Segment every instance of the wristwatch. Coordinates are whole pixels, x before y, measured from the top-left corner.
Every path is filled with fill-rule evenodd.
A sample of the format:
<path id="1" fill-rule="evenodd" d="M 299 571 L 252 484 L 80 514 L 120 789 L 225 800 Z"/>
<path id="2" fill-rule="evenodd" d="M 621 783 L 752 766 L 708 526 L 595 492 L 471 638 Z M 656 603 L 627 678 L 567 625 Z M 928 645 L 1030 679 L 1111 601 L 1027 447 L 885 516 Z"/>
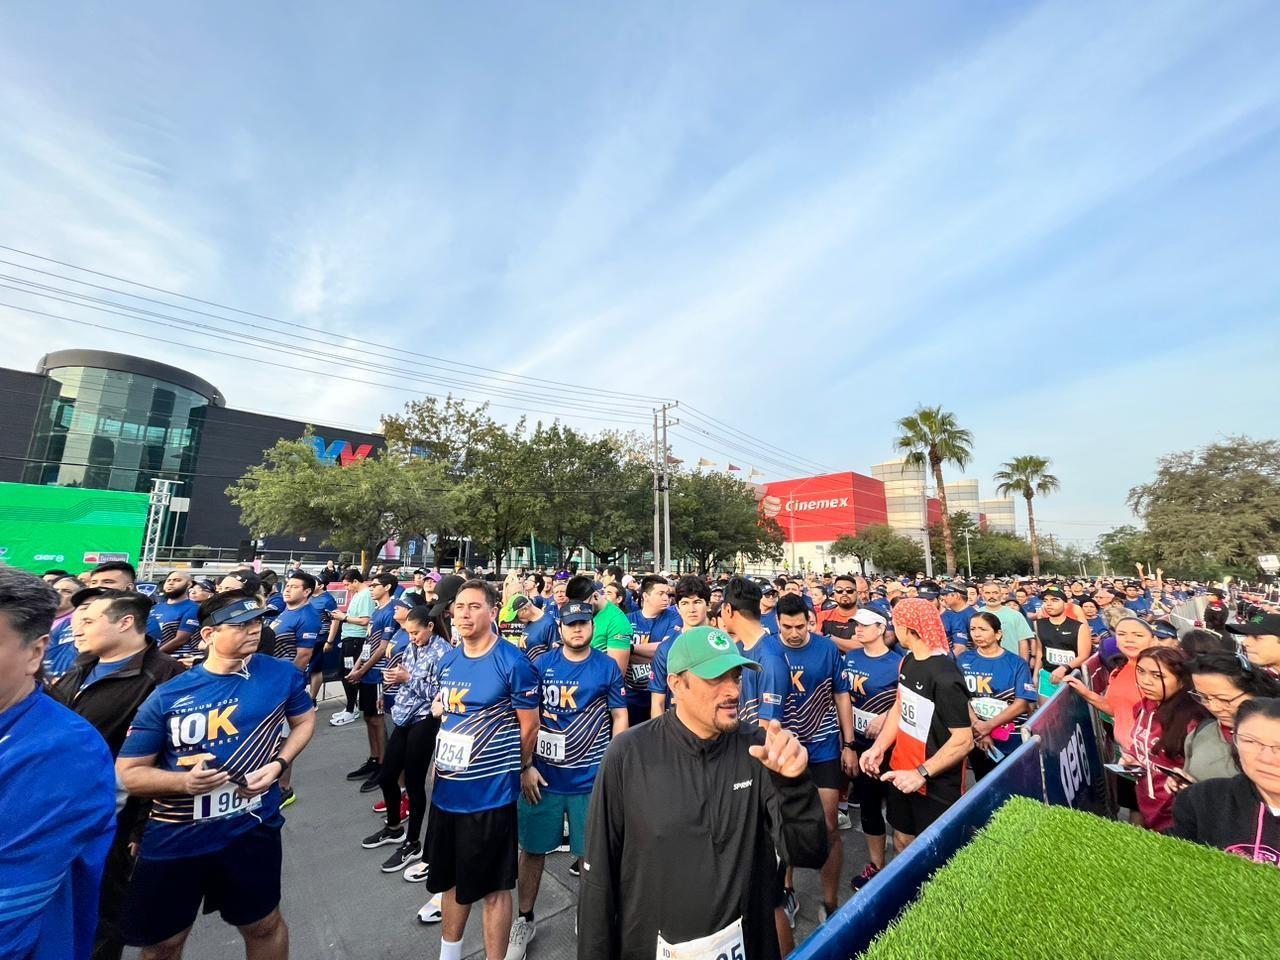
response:
<path id="1" fill-rule="evenodd" d="M 278 762 L 281 766 L 281 778 L 288 771 L 291 765 L 289 760 L 288 760 L 282 756 L 273 757 L 273 762 Z"/>
<path id="2" fill-rule="evenodd" d="M 916 769 L 916 772 L 926 781 L 930 779 L 930 775 L 924 764 L 920 764 Z"/>
<path id="3" fill-rule="evenodd" d="M 856 743 L 853 741 L 846 741 L 842 743 L 845 749 L 856 750 Z"/>

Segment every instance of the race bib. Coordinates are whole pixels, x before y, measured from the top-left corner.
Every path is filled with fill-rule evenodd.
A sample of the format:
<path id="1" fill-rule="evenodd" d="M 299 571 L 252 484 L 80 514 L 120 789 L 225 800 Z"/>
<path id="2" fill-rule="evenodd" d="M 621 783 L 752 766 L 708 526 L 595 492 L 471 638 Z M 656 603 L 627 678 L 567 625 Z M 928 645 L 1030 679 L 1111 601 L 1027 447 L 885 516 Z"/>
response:
<path id="1" fill-rule="evenodd" d="M 1048 663 L 1054 666 L 1067 666 L 1071 664 L 1076 656 L 1074 652 L 1066 650 L 1046 647 L 1045 652 L 1046 659 Z"/>
<path id="2" fill-rule="evenodd" d="M 992 697 L 979 697 L 970 700 L 970 705 L 978 717 L 983 720 L 990 720 L 995 718 L 1009 706 L 1008 702 Z"/>
<path id="3" fill-rule="evenodd" d="M 438 733 L 436 744 L 435 759 L 437 769 L 449 772 L 463 772 L 469 767 L 474 736 L 443 730 Z"/>
<path id="4" fill-rule="evenodd" d="M 648 681 L 652 675 L 652 667 L 650 663 L 636 663 L 629 666 L 630 678 L 633 682 Z"/>
<path id="5" fill-rule="evenodd" d="M 659 933 L 657 943 L 656 960 L 746 960 L 742 929 L 742 920 L 739 918 L 718 932 L 698 939 L 670 945 Z"/>
<path id="6" fill-rule="evenodd" d="M 260 808 L 262 801 L 261 795 L 250 798 L 244 798 L 237 793 L 237 786 L 231 782 L 207 793 L 195 796 L 193 807 L 193 820 L 198 821 L 217 819 L 248 812 Z"/>
<path id="7" fill-rule="evenodd" d="M 354 657 L 343 657 L 343 664 L 345 669 L 350 670 L 354 668 L 355 662 Z"/>
<path id="8" fill-rule="evenodd" d="M 870 725 L 874 722 L 878 715 L 876 713 L 855 708 L 854 715 L 855 732 L 857 735 L 868 736 L 868 732 Z"/>
<path id="9" fill-rule="evenodd" d="M 923 744 L 927 741 L 935 706 L 933 702 L 900 684 L 899 686 L 901 705 L 899 727 L 901 732 Z"/>
<path id="10" fill-rule="evenodd" d="M 538 733 L 536 751 L 537 755 L 555 763 L 563 763 L 566 755 L 566 735 L 562 733 L 556 733 L 540 729 Z"/>
<path id="11" fill-rule="evenodd" d="M 370 659 L 372 651 L 372 644 L 366 641 L 362 646 L 359 660 L 360 659 L 362 662 Z"/>

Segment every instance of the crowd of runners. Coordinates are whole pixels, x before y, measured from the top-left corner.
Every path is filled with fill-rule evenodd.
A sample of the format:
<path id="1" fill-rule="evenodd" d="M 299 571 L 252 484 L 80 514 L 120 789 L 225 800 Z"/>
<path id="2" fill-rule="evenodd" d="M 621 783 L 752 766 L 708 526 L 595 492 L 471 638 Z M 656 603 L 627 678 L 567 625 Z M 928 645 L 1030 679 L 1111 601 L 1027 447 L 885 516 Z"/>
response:
<path id="1" fill-rule="evenodd" d="M 578 957 L 782 957 L 794 948 L 796 870 L 818 871 L 823 921 L 886 867 L 889 833 L 899 853 L 1019 746 L 1023 721 L 1063 683 L 1071 686 L 1114 725 L 1116 795 L 1134 823 L 1275 864 L 1280 853 L 1280 605 L 1234 588 L 1178 581 L 1138 566 L 1132 578 L 955 580 L 839 574 L 767 577 L 633 574 L 621 570 L 515 572 L 501 580 L 468 571 L 289 569 L 279 576 L 245 567 L 209 580 L 175 569 L 147 596 L 129 563 L 107 562 L 83 574 L 0 572 L 0 957 L 116 957 L 130 944 L 149 960 L 178 957 L 202 906 L 240 930 L 250 959 L 288 956 L 288 931 L 280 909 L 283 812 L 307 796 L 292 767 L 316 734 L 351 743 L 353 770 L 306 773 L 350 779 L 381 817 L 375 831 L 353 816 L 349 843 L 387 852 L 380 869 L 425 886 L 418 921 L 440 925 L 439 957 L 458 960 L 470 912 L 478 904 L 487 957 L 521 960 L 537 934 L 537 901 L 547 855 L 567 849 L 579 880 Z M 868 863 L 849 888 L 841 883 L 843 832 L 859 823 Z M 316 701 L 325 680 L 340 680 L 345 700 L 318 732 Z"/>

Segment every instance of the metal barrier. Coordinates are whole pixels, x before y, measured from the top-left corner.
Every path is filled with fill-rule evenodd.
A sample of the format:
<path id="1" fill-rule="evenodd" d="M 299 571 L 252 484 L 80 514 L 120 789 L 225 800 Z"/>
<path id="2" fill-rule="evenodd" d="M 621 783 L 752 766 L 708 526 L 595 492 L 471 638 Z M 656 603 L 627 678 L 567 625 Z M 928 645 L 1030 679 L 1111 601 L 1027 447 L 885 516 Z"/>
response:
<path id="1" fill-rule="evenodd" d="M 1109 807 L 1098 737 L 1097 718 L 1084 700 L 1063 684 L 1027 722 L 1024 728 L 1027 740 L 944 814 L 815 932 L 790 956 L 795 960 L 849 960 L 856 957 L 916 899 L 924 882 L 964 846 L 1006 800 L 1017 795 L 1106 815 Z"/>

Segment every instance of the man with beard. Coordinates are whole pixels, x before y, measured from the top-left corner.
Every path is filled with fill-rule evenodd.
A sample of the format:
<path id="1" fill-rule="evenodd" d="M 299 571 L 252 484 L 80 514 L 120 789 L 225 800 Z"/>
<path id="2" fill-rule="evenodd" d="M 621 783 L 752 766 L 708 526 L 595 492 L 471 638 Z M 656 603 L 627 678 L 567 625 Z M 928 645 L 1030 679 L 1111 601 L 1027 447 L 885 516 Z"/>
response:
<path id="1" fill-rule="evenodd" d="M 152 607 L 147 624 L 147 635 L 157 642 L 161 652 L 175 656 L 196 654 L 199 635 L 198 605 L 188 596 L 193 581 L 189 574 L 176 570 L 168 575 L 161 588 L 162 599 Z"/>
<path id="2" fill-rule="evenodd" d="M 672 646 L 668 662 L 675 709 L 618 736 L 606 755 L 592 797 L 580 888 L 578 954 L 579 960 L 649 960 L 656 955 L 773 958 L 781 957 L 775 925 L 777 857 L 799 867 L 818 868 L 826 860 L 828 845 L 821 804 L 809 774 L 805 747 L 775 719 L 763 728 L 738 721 L 742 671 L 759 669 L 722 630 L 701 626 L 681 633 Z"/>

